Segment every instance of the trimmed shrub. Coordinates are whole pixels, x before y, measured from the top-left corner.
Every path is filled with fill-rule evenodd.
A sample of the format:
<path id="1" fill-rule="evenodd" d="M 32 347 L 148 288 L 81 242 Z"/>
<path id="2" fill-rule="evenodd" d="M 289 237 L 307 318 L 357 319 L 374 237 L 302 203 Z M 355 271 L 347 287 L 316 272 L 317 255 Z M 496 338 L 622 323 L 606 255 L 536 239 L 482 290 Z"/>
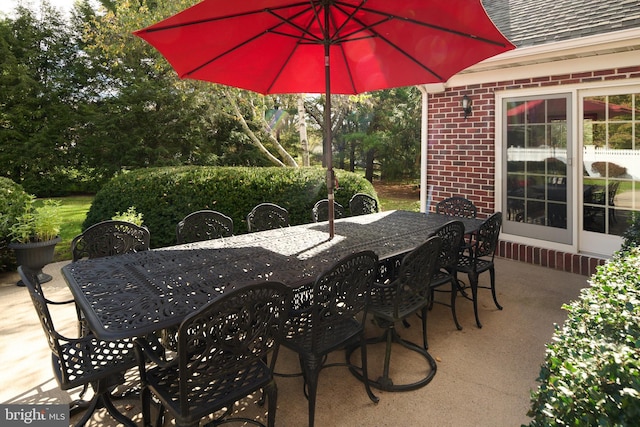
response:
<path id="1" fill-rule="evenodd" d="M 204 167 L 188 166 L 141 169 L 121 174 L 110 181 L 97 193 L 83 226 L 85 228 L 98 222 L 111 218 L 118 212 L 125 212 L 131 207 L 144 216 L 144 224 L 151 230 L 151 247 L 161 247 L 175 244 L 175 228 L 177 223 L 191 212 L 202 209 L 213 209 L 230 216 L 234 222 L 234 234 L 247 232 L 246 216 L 255 205 L 264 202 L 276 203 L 289 211 L 291 225 L 311 222 L 311 209 L 316 201 L 327 197 L 326 172 L 321 168 L 286 168 L 272 167 L 260 168 L 238 167 Z M 376 195 L 373 185 L 359 175 L 341 170 L 335 170 L 339 186 L 335 193 L 336 201 L 348 209 L 348 201 L 354 193 L 361 192 Z"/>
<path id="2" fill-rule="evenodd" d="M 25 191 L 21 185 L 16 183 L 10 179 L 4 177 L 0 177 L 0 271 L 9 271 L 15 269 L 15 259 L 12 251 L 7 248 L 9 240 L 10 229 L 16 222 L 18 217 L 23 214 L 26 207 L 31 201 L 31 196 Z"/>
<path id="3" fill-rule="evenodd" d="M 618 252 L 607 264 L 600 266 L 591 279 L 591 287 L 583 290 L 579 299 L 564 307 L 568 312 L 568 318 L 562 327 L 556 327 L 552 343 L 547 346 L 546 360 L 541 369 L 539 389 L 532 393 L 532 406 L 528 414 L 532 419 L 530 426 L 636 426 L 640 418 L 640 247 L 634 247 L 625 252 Z"/>
<path id="4" fill-rule="evenodd" d="M 598 173 L 602 177 L 608 176 L 609 177 L 618 177 L 626 175 L 627 169 L 614 163 L 608 162 L 594 162 L 591 166 L 592 171 Z M 608 171 L 606 170 L 608 166 Z"/>

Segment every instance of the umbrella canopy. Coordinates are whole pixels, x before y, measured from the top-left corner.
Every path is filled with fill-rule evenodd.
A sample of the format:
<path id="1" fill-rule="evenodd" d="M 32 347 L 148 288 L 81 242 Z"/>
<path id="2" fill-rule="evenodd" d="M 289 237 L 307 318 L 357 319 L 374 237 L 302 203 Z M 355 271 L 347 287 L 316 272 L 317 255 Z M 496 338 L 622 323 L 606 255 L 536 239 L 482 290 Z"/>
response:
<path id="1" fill-rule="evenodd" d="M 334 180 L 331 155 L 331 94 L 354 94 L 388 88 L 447 81 L 454 74 L 484 59 L 514 48 L 493 24 L 479 0 L 248 0 L 239 1 L 218 0 L 205 0 L 190 8 L 135 33 L 159 50 L 181 77 L 214 82 L 266 94 L 277 93 L 325 93 L 326 97 L 324 148 L 330 211 L 332 210 Z M 333 212 L 329 212 L 330 235 L 333 236 Z"/>

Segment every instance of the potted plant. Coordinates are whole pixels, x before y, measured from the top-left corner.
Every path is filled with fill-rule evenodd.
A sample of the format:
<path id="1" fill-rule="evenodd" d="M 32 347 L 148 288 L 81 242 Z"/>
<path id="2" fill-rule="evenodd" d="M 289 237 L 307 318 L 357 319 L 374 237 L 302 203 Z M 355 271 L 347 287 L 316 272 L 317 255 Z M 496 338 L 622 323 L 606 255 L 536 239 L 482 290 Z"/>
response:
<path id="1" fill-rule="evenodd" d="M 14 251 L 18 265 L 37 271 L 40 283 L 49 282 L 53 277 L 42 272 L 42 268 L 53 260 L 55 245 L 61 240 L 59 234 L 62 220 L 59 214 L 59 201 L 47 200 L 40 206 L 35 206 L 35 197 L 31 196 L 30 200 L 25 206 L 24 212 L 16 218 L 16 222 L 9 229 L 10 242 L 8 247 Z"/>

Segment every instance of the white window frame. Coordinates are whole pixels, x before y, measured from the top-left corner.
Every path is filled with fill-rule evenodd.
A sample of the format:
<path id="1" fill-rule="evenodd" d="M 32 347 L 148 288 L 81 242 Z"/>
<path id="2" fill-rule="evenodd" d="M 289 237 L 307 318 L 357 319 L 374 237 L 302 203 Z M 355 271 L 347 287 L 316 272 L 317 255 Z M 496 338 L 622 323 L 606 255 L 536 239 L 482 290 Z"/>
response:
<path id="1" fill-rule="evenodd" d="M 574 166 L 582 164 L 582 97 L 586 95 L 623 93 L 626 91 L 640 93 L 640 79 L 619 79 L 621 80 L 602 81 L 579 84 L 540 87 L 495 91 L 495 157 L 496 161 L 495 174 L 495 210 L 501 210 L 504 202 L 503 197 L 506 173 L 503 169 L 503 163 L 506 153 L 503 149 L 503 103 L 505 99 L 535 96 L 542 97 L 566 93 L 570 94 L 568 110 L 572 111 L 573 117 L 567 119 L 567 125 L 572 139 L 568 143 L 571 147 L 567 154 L 572 177 L 570 190 L 574 196 L 572 209 L 575 219 L 571 225 L 572 243 L 566 244 L 501 232 L 501 239 L 508 241 L 565 252 L 576 253 L 584 253 L 603 256 L 609 256 L 619 245 L 622 239 L 617 236 L 605 235 L 586 237 L 582 231 L 582 217 L 581 212 L 583 201 L 582 192 L 577 190 L 582 186 L 582 169 Z M 605 237 L 615 242 L 602 246 L 595 252 L 592 239 Z"/>

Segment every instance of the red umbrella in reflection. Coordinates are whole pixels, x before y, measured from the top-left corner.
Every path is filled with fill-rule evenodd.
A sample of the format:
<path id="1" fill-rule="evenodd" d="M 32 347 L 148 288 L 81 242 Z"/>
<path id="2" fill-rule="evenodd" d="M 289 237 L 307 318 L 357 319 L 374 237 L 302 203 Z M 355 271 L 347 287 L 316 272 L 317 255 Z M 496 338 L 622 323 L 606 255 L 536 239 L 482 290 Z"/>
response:
<path id="1" fill-rule="evenodd" d="M 135 33 L 158 49 L 178 73 L 180 77 L 214 82 L 266 94 L 285 93 L 325 93 L 326 99 L 324 148 L 329 204 L 330 234 L 333 238 L 333 197 L 334 180 L 331 150 L 331 94 L 353 94 L 388 88 L 447 81 L 454 74 L 484 59 L 515 48 L 493 24 L 479 0 L 244 0 L 240 1 L 205 0 L 188 9 Z"/>

